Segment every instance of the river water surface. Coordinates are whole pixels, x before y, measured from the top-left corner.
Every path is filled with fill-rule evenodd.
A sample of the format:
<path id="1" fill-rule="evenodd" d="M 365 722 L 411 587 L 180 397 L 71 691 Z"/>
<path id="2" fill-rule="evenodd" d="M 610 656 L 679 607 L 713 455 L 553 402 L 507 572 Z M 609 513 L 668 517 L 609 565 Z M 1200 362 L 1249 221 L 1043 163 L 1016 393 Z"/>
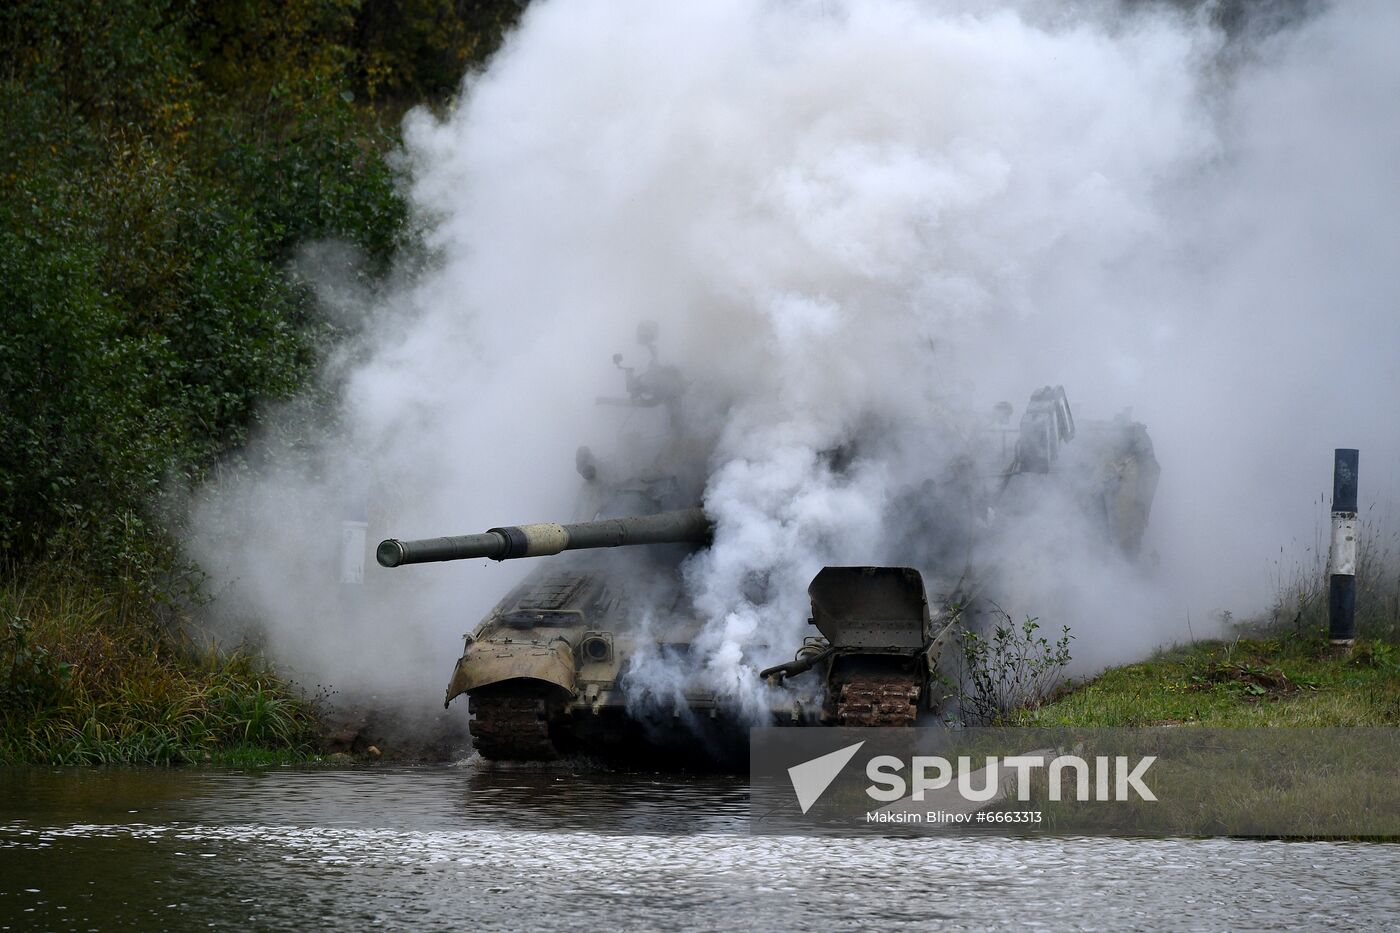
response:
<path id="1" fill-rule="evenodd" d="M 872 927 L 1162 929 L 1393 928 L 1400 911 L 1400 845 L 1174 840 L 943 838 L 803 838 L 748 835 L 746 786 L 743 778 L 613 774 L 584 768 L 500 769 L 462 765 L 325 770 L 0 771 L 0 930 L 179 929 L 413 928 L 720 929 L 810 929 Z"/>

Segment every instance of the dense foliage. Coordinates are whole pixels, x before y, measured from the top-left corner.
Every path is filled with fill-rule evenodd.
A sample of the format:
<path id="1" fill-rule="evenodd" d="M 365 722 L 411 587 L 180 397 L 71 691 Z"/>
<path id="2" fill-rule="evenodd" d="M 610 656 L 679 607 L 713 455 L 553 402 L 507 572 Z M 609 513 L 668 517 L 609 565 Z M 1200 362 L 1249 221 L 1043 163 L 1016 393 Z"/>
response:
<path id="1" fill-rule="evenodd" d="M 244 440 L 263 402 L 292 394 L 306 383 L 324 325 L 308 292 L 286 274 L 296 249 L 309 241 L 334 237 L 360 248 L 367 276 L 384 270 L 406 238 L 406 214 L 387 155 L 395 139 L 382 118 L 409 97 L 451 91 L 465 68 L 491 50 L 520 10 L 515 3 L 432 0 L 21 0 L 0 6 L 0 362 L 0 564 L 14 569 L 38 557 L 66 557 L 128 576 L 160 556 L 160 537 L 150 529 L 157 490 L 180 477 L 195 478 L 215 457 Z"/>
<path id="2" fill-rule="evenodd" d="M 242 753 L 300 755 L 309 749 L 315 717 L 298 692 L 245 654 L 195 647 L 167 593 L 174 553 L 160 519 L 161 493 L 194 483 L 219 457 L 241 446 L 270 402 L 306 391 L 320 351 L 337 336 L 307 288 L 289 273 L 300 248 L 327 238 L 353 246 L 362 276 L 380 276 L 413 240 L 391 159 L 397 118 L 409 104 L 441 99 L 498 44 L 520 7 L 507 0 L 10 0 L 0 5 L 0 678 L 0 762 L 179 762 Z"/>

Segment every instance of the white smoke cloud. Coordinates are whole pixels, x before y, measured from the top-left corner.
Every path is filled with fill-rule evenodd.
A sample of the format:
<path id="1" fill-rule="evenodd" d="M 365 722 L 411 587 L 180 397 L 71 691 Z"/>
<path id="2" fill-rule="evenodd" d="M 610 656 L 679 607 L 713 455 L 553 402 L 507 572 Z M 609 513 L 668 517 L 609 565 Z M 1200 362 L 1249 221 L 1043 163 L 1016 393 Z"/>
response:
<path id="1" fill-rule="evenodd" d="M 1128 406 L 1150 429 L 1164 470 L 1148 543 L 1160 566 L 1134 567 L 1105 552 L 1076 508 L 1050 496 L 1021 524 L 982 549 L 1007 610 L 1073 626 L 1084 669 L 1124 659 L 1195 630 L 1214 609 L 1248 612 L 1265 601 L 1269 557 L 1307 531 L 1336 446 L 1361 446 L 1363 489 L 1388 494 L 1400 443 L 1379 412 L 1400 398 L 1400 188 L 1393 175 L 1400 158 L 1399 8 L 1380 0 L 1343 4 L 1266 37 L 1225 38 L 1205 16 L 1154 6 L 964 2 L 718 2 L 661 5 L 633 0 L 547 0 L 530 6 L 518 31 L 443 119 L 415 111 L 404 126 L 412 200 L 437 261 L 368 304 L 364 336 L 332 369 L 343 394 L 339 422 L 298 466 L 268 449 L 264 468 L 208 489 L 196 514 L 192 552 L 223 586 L 222 605 L 262 621 L 273 656 L 321 680 L 391 686 L 444 680 L 460 636 L 527 568 L 480 564 L 369 571 L 363 589 L 339 589 L 333 571 L 340 518 L 368 507 L 373 533 L 421 537 L 573 515 L 575 446 L 607 443 L 637 426 L 592 400 L 618 388 L 607 360 L 643 318 L 661 322 L 661 353 L 691 381 L 686 410 L 717 541 L 685 567 L 688 596 L 703 622 L 699 671 L 657 664 L 653 687 L 683 677 L 760 704 L 750 666 L 789 657 L 805 632 L 807 581 L 825 564 L 908 563 L 897 519 L 910 491 L 944 474 L 983 411 L 1004 397 L 1020 408 L 1034 387 L 1063 383 L 1078 414 L 1107 417 Z M 855 442 L 850 469 L 832 469 L 830 451 Z"/>

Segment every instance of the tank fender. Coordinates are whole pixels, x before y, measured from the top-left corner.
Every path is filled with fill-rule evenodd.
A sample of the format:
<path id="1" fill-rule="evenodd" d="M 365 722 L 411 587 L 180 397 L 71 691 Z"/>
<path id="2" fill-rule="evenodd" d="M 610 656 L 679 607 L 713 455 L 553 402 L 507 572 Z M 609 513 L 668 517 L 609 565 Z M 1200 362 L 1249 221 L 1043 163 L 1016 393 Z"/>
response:
<path id="1" fill-rule="evenodd" d="M 467 692 L 513 680 L 531 680 L 553 685 L 572 695 L 576 694 L 576 670 L 572 645 L 562 637 L 547 641 L 506 641 L 478 640 L 468 643 L 464 653 L 457 663 L 447 691 L 447 701 Z"/>

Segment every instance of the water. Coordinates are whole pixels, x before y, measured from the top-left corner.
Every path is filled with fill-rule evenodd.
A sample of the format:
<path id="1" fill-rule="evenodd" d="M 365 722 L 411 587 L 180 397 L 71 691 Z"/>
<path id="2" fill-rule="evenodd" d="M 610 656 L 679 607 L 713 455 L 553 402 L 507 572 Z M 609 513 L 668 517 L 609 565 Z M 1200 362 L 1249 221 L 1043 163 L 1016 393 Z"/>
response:
<path id="1" fill-rule="evenodd" d="M 748 836 L 746 789 L 742 778 L 620 775 L 579 768 L 494 769 L 467 765 L 354 770 L 0 771 L 0 929 L 294 929 L 304 927 L 651 929 L 826 929 L 852 926 L 1133 930 L 1168 929 L 1386 928 L 1400 910 L 1400 846 L 1353 843 L 1291 843 L 1212 840 L 797 838 Z"/>

